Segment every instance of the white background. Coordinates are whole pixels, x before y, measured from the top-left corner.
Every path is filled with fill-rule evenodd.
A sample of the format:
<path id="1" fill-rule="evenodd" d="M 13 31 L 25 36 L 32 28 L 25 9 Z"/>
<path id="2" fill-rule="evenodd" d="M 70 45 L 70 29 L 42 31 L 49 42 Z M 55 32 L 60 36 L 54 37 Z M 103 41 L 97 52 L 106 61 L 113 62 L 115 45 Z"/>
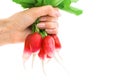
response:
<path id="1" fill-rule="evenodd" d="M 63 59 L 62 63 L 66 69 L 65 70 L 54 59 L 49 63 L 45 65 L 45 69 L 48 76 L 49 80 L 120 80 L 120 28 L 119 30 L 120 24 L 120 5 L 119 0 L 80 0 L 75 6 L 82 9 L 83 10 L 83 14 L 79 16 L 77 16 L 61 11 L 61 16 L 59 20 L 59 37 L 61 41 L 62 45 L 62 50 L 61 48 L 60 54 Z M 42 79 L 44 80 L 45 78 L 42 72 L 41 64 L 38 58 L 36 58 L 34 67 L 35 68 L 31 69 L 30 60 L 28 61 L 26 70 L 23 69 L 21 56 L 22 54 L 24 44 L 22 43 L 19 44 L 13 44 L 2 46 L 0 48 L 0 80 L 38 80 Z M 18 5 L 14 4 L 11 0 L 0 0 L 0 18 L 6 18 L 15 13 L 22 10 L 22 8 Z"/>

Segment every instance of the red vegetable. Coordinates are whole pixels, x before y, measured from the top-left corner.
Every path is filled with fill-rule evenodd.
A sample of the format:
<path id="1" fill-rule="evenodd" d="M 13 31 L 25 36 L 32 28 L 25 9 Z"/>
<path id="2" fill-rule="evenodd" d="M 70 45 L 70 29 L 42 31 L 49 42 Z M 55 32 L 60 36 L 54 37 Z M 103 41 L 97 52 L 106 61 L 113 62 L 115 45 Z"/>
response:
<path id="1" fill-rule="evenodd" d="M 41 45 L 42 37 L 39 33 L 35 32 L 36 33 L 30 34 L 26 37 L 24 48 L 23 58 L 26 59 L 28 59 L 31 54 L 40 50 Z"/>
<path id="2" fill-rule="evenodd" d="M 50 35 L 52 36 L 55 42 L 55 48 L 57 49 L 61 49 L 61 44 L 59 39 L 57 35 L 55 34 Z"/>
<path id="3" fill-rule="evenodd" d="M 46 53 L 45 55 L 44 50 L 45 49 L 41 48 L 38 54 L 38 55 L 43 61 L 45 59 Z"/>
<path id="4" fill-rule="evenodd" d="M 52 36 L 48 35 L 49 36 L 45 36 L 43 39 L 41 49 L 38 55 L 40 58 L 44 60 L 46 58 L 52 58 L 54 54 L 55 48 L 55 44 L 54 40 Z"/>

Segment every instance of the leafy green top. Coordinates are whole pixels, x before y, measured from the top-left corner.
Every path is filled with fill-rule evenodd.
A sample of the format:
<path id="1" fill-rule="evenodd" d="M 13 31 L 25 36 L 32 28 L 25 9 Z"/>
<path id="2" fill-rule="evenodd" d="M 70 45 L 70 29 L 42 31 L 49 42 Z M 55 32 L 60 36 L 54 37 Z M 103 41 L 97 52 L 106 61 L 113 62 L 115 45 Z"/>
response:
<path id="1" fill-rule="evenodd" d="M 15 3 L 19 4 L 24 8 L 29 8 L 42 6 L 46 5 L 50 5 L 54 7 L 56 7 L 60 9 L 64 10 L 70 13 L 72 13 L 76 15 L 78 15 L 82 14 L 82 10 L 79 9 L 71 6 L 71 3 L 79 1 L 77 0 L 13 0 L 13 2 L 17 2 Z"/>

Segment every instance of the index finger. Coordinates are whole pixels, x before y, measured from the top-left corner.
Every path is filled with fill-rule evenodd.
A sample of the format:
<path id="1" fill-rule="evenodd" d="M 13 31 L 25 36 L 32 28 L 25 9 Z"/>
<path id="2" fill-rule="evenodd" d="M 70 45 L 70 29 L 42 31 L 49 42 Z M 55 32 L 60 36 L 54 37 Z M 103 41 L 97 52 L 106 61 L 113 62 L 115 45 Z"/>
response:
<path id="1" fill-rule="evenodd" d="M 55 8 L 54 8 L 51 6 L 42 6 L 44 7 L 31 8 L 30 10 L 30 14 L 28 15 L 30 15 L 36 19 L 37 18 L 43 16 L 47 16 L 45 15 L 55 17 L 61 16 L 60 15 L 59 11 Z"/>

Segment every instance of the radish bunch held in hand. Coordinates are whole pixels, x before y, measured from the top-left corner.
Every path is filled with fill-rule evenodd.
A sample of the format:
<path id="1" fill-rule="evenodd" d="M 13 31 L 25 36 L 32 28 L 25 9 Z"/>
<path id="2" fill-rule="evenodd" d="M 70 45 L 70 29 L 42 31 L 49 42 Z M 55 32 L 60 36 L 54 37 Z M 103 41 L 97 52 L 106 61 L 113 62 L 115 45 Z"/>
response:
<path id="1" fill-rule="evenodd" d="M 61 49 L 61 44 L 59 39 L 57 35 L 55 34 L 47 34 L 47 32 L 43 29 L 39 29 L 37 26 L 38 23 L 40 22 L 38 18 L 35 24 L 34 22 L 34 25 L 32 25 L 32 34 L 29 34 L 26 38 L 24 48 L 23 59 L 24 61 L 28 60 L 30 56 L 36 54 L 37 52 L 37 56 L 38 55 L 40 59 L 44 60 L 46 58 L 51 58 L 53 57 L 56 50 Z"/>
<path id="2" fill-rule="evenodd" d="M 61 44 L 57 35 L 55 34 L 47 34 L 45 30 L 37 28 L 37 26 L 35 26 L 39 23 L 38 19 L 39 20 L 38 18 L 31 26 L 32 26 L 32 29 L 33 33 L 28 35 L 26 38 L 24 48 L 23 59 L 24 61 L 28 60 L 29 57 L 35 53 L 37 53 L 37 55 L 41 58 L 39 59 L 45 60 L 47 57 L 48 59 L 53 57 L 56 50 L 62 49 L 61 48 Z M 78 15 L 82 14 L 82 10 L 79 9 L 71 6 L 71 3 L 79 1 L 77 0 L 12 0 L 15 2 L 18 4 L 19 4 L 24 8 L 28 8 L 37 7 L 41 6 L 50 5 L 52 6 L 68 12 L 73 14 Z"/>

